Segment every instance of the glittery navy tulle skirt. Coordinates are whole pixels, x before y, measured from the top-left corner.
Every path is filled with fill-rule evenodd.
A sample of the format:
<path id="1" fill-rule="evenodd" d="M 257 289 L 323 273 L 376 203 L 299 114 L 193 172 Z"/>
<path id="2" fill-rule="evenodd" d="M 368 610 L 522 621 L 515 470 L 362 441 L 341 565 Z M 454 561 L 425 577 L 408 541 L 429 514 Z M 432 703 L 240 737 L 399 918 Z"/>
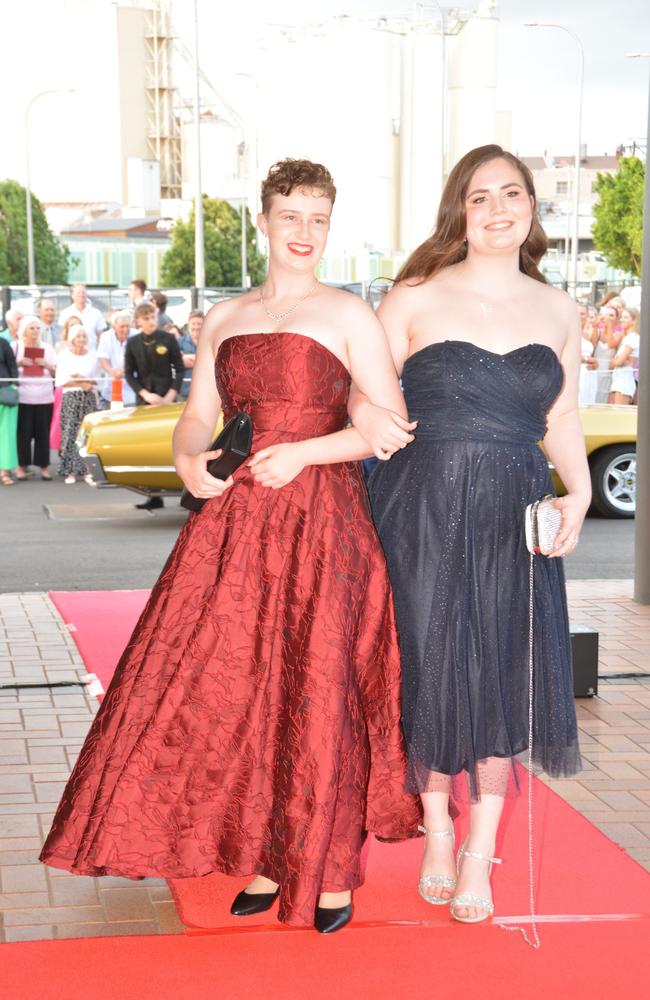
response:
<path id="1" fill-rule="evenodd" d="M 496 355 L 459 342 L 443 342 L 412 356 L 405 369 L 403 381 L 410 418 L 419 420 L 416 442 L 375 468 L 369 484 L 373 514 L 387 560 L 394 596 L 402 658 L 403 720 L 409 753 L 409 790 L 421 792 L 448 791 L 460 798 L 507 793 L 516 788 L 515 757 L 527 748 L 529 735 L 529 558 L 524 539 L 523 514 L 526 505 L 553 490 L 546 460 L 535 440 L 543 435 L 545 413 L 561 387 L 562 371 L 549 348 Z M 553 776 L 574 774 L 580 766 L 573 692 L 569 630 L 562 562 L 536 555 L 534 570 L 534 608 L 533 757 L 535 765 Z"/>

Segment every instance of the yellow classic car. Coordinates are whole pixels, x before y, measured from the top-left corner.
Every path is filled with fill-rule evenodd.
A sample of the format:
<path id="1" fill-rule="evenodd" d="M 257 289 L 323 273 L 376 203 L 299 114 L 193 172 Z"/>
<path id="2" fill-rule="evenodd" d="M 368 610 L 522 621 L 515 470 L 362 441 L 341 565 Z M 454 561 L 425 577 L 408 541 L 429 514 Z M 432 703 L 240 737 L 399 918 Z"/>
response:
<path id="1" fill-rule="evenodd" d="M 83 421 L 77 442 L 96 487 L 124 487 L 148 496 L 180 496 L 182 484 L 174 469 L 172 455 L 172 433 L 184 403 L 162 406 L 127 408 L 117 412 L 103 411 L 88 415 Z M 591 405 L 580 410 L 592 480 L 594 510 L 603 516 L 625 518 L 634 516 L 635 508 L 637 407 L 607 405 Z M 556 490 L 561 494 L 565 490 L 554 472 Z"/>
<path id="2" fill-rule="evenodd" d="M 602 404 L 583 407 L 580 411 L 592 481 L 592 509 L 599 514 L 608 517 L 629 518 L 634 516 L 636 500 L 636 462 L 637 406 Z M 557 474 L 553 472 L 554 481 L 558 494 L 566 492 Z"/>

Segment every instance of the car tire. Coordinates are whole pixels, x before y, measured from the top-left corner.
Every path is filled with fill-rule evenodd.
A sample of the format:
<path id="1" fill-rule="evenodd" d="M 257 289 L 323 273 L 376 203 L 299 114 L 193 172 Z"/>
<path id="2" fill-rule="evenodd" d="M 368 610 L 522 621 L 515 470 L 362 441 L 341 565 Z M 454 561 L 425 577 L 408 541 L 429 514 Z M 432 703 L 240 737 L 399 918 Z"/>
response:
<path id="1" fill-rule="evenodd" d="M 636 466 L 636 449 L 634 444 L 620 444 L 604 448 L 595 455 L 590 463 L 592 487 L 592 507 L 600 515 L 612 518 L 631 518 L 635 516 Z"/>

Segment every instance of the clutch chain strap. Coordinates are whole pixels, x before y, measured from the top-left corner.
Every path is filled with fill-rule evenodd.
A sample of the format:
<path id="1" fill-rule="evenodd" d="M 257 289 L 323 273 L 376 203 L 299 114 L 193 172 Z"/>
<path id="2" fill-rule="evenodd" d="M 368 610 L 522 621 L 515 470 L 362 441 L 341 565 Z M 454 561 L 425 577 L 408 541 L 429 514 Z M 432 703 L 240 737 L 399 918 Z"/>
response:
<path id="1" fill-rule="evenodd" d="M 533 676 L 534 602 L 534 554 L 530 552 L 529 579 L 529 661 L 528 665 L 529 683 L 528 724 L 529 729 L 527 759 L 527 812 L 528 846 L 529 890 L 529 903 L 533 940 L 531 940 L 525 928 L 517 925 L 509 926 L 501 925 L 503 930 L 520 932 L 525 942 L 533 948 L 538 949 L 541 945 L 536 922 L 534 892 L 533 845 L 533 784 L 532 780 L 533 756 Z"/>

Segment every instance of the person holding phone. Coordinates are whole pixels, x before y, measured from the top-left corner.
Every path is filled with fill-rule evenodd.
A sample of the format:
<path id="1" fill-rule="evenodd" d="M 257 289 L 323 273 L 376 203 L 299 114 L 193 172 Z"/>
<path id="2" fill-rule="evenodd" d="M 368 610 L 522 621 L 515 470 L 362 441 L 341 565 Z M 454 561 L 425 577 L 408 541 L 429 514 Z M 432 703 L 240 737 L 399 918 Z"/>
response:
<path id="1" fill-rule="evenodd" d="M 593 356 L 597 363 L 597 373 L 598 385 L 594 403 L 605 403 L 609 401 L 612 377 L 610 364 L 617 351 L 623 336 L 623 330 L 620 325 L 617 307 L 610 301 L 601 306 L 594 327 L 594 336 L 595 342 Z"/>

